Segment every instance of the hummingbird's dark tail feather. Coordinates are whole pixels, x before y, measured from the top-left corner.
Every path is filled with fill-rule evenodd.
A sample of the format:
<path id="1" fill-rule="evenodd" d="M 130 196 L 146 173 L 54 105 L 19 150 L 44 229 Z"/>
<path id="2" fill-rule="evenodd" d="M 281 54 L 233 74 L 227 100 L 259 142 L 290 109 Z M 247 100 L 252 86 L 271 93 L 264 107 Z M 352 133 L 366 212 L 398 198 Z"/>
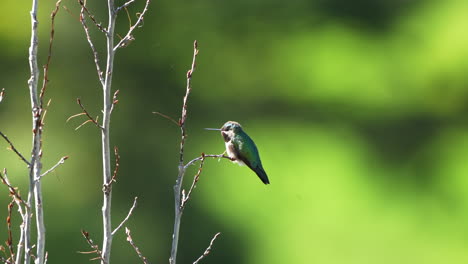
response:
<path id="1" fill-rule="evenodd" d="M 260 166 L 259 166 L 253 170 L 255 171 L 255 172 L 264 184 L 270 184 L 268 177 L 266 173 L 262 167 Z"/>
<path id="2" fill-rule="evenodd" d="M 240 160 L 252 170 L 255 172 L 264 184 L 270 184 L 268 177 L 261 164 L 261 163 L 259 164 L 255 167 L 250 163 L 248 159 L 241 157 L 243 156 L 237 155 Z"/>

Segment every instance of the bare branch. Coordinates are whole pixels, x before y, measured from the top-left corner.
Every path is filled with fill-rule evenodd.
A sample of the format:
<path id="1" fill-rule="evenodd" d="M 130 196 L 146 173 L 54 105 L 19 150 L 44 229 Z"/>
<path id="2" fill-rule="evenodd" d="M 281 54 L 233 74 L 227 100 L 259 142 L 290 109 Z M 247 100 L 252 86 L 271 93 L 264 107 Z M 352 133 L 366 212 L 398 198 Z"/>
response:
<path id="1" fill-rule="evenodd" d="M 53 171 L 60 165 L 64 163 L 69 157 L 67 156 L 62 157 L 54 166 L 53 166 L 48 170 L 42 174 L 40 175 L 39 179 L 36 180 L 39 180 L 44 176 Z"/>
<path id="2" fill-rule="evenodd" d="M 185 190 L 182 191 L 182 199 L 181 203 L 180 208 L 182 211 L 184 209 L 185 205 L 190 198 L 190 196 L 197 183 L 199 179 L 200 174 L 201 174 L 204 163 L 205 157 L 204 153 L 201 154 L 202 159 L 201 159 L 199 168 L 195 176 L 194 177 L 192 184 L 186 196 L 185 194 Z"/>
<path id="3" fill-rule="evenodd" d="M 210 242 L 209 246 L 207 248 L 201 256 L 194 262 L 192 263 L 194 264 L 198 264 L 198 262 L 208 255 L 211 252 L 213 244 L 214 244 L 214 242 L 221 233 L 219 232 L 217 233 L 216 233 Z"/>
<path id="4" fill-rule="evenodd" d="M 24 202 L 16 188 L 11 185 L 8 178 L 6 168 L 3 171 L 3 177 L 0 172 L 0 178 L 3 184 L 4 184 L 8 187 L 10 194 L 13 198 L 13 202 L 15 202 L 18 208 L 18 211 L 23 220 L 20 226 L 20 235 L 17 247 L 17 250 L 15 264 L 19 264 L 20 263 L 23 250 L 25 233 L 25 221 L 26 215 L 23 211 L 22 204 L 28 209 L 28 205 Z M 8 208 L 9 212 L 9 218 L 7 221 L 8 228 L 9 232 L 9 247 L 13 243 L 11 237 L 11 224 L 9 221 L 11 218 L 11 212 L 12 204 L 10 204 Z M 14 259 L 14 255 L 11 255 L 11 262 L 8 263 L 13 263 Z M 11 253 L 11 248 L 10 251 Z"/>
<path id="5" fill-rule="evenodd" d="M 122 9 L 127 7 L 136 0 L 130 0 L 128 1 L 121 6 L 117 8 L 116 9 L 116 13 L 120 11 Z"/>
<path id="6" fill-rule="evenodd" d="M 213 158 L 223 158 L 228 159 L 232 161 L 234 160 L 234 159 L 230 157 L 223 154 L 217 154 L 219 155 L 211 154 L 205 154 L 204 156 L 200 156 L 196 158 L 195 158 L 187 163 L 184 167 L 184 169 L 186 169 L 190 166 L 195 164 L 194 163 L 208 157 Z"/>
<path id="7" fill-rule="evenodd" d="M 120 164 L 120 156 L 118 150 L 118 149 L 115 145 L 114 149 L 115 159 L 115 166 L 112 178 L 111 177 L 111 182 L 108 184 L 112 184 L 112 182 L 116 182 L 116 178 L 119 170 Z"/>
<path id="8" fill-rule="evenodd" d="M 115 145 L 114 149 L 115 159 L 115 166 L 113 174 L 109 182 L 104 183 L 103 186 L 103 191 L 104 193 L 108 193 L 110 191 L 112 183 L 116 182 L 117 173 L 118 173 L 120 165 L 120 156 L 118 152 L 118 149 Z"/>
<path id="9" fill-rule="evenodd" d="M 2 136 L 7 142 L 10 146 L 11 150 L 12 150 L 20 157 L 23 162 L 24 162 L 29 166 L 30 166 L 30 162 L 26 160 L 22 154 L 14 147 L 13 143 L 9 140 L 7 136 L 0 131 L 0 136 Z"/>
<path id="10" fill-rule="evenodd" d="M 132 33 L 136 27 L 137 27 L 143 22 L 144 16 L 146 13 L 150 4 L 151 0 L 146 0 L 146 2 L 145 6 L 143 10 L 138 17 L 138 18 L 134 25 L 130 27 L 130 28 L 127 33 L 118 43 L 114 48 L 113 50 L 114 52 L 119 48 L 127 46 L 130 42 L 134 40 Z M 121 9 L 117 8 L 116 10 L 118 11 Z M 128 1 L 130 2 L 132 0 Z"/>
<path id="11" fill-rule="evenodd" d="M 159 112 L 153 112 L 151 113 L 156 114 L 165 118 L 172 122 L 179 127 L 180 127 L 180 126 L 179 122 L 175 121 L 174 119 L 169 116 L 166 115 Z"/>
<path id="12" fill-rule="evenodd" d="M 98 29 L 102 32 L 106 34 L 108 34 L 107 33 L 106 29 L 102 27 L 101 23 L 97 22 L 95 18 L 86 7 L 86 1 L 80 0 L 78 0 L 78 1 L 82 8 L 82 12 L 83 14 L 83 10 L 93 22 Z M 80 19 L 81 21 L 81 18 Z"/>
<path id="13" fill-rule="evenodd" d="M 86 254 L 95 254 L 99 255 L 95 258 L 90 259 L 90 260 L 94 260 L 98 259 L 105 263 L 106 264 L 106 263 L 102 256 L 102 253 L 99 248 L 93 241 L 89 236 L 89 234 L 87 231 L 83 230 L 81 230 L 82 235 L 83 235 L 86 240 L 88 244 L 93 250 L 94 251 L 84 252 L 79 252 L 77 253 Z"/>
<path id="14" fill-rule="evenodd" d="M 93 122 L 95 125 L 101 129 L 103 129 L 103 127 L 97 122 L 97 118 L 95 119 L 91 116 L 82 104 L 80 98 L 77 98 L 77 103 L 83 111 L 83 112 L 88 118 L 87 122 L 82 123 L 80 126 L 78 126 L 75 130 L 79 129 L 80 127 L 89 122 Z M 68 120 L 76 116 L 82 115 L 81 113 L 76 115 L 75 115 L 69 118 Z"/>
<path id="15" fill-rule="evenodd" d="M 87 39 L 89 45 L 91 49 L 93 54 L 97 72 L 98 73 L 98 77 L 101 83 L 101 85 L 104 85 L 104 81 L 103 73 L 100 67 L 99 60 L 99 56 L 96 48 L 95 47 L 90 35 L 88 25 L 87 27 L 86 21 L 84 17 L 84 13 L 86 9 L 85 3 L 81 0 L 79 0 L 80 4 L 82 4 L 82 7 L 79 18 L 85 32 Z M 91 19 L 93 19 L 93 16 L 90 16 Z"/>
<path id="16" fill-rule="evenodd" d="M 144 257 L 139 249 L 135 244 L 131 236 L 131 230 L 126 227 L 127 240 L 131 245 L 134 249 L 140 258 L 143 262 L 144 264 L 148 264 L 150 262 L 148 262 L 146 257 Z"/>
<path id="17" fill-rule="evenodd" d="M 116 227 L 112 233 L 112 236 L 126 223 L 132 214 L 134 209 L 136 208 L 137 204 L 137 198 L 139 197 L 135 197 L 134 200 L 133 204 L 129 211 L 127 215 L 120 224 Z"/>
<path id="18" fill-rule="evenodd" d="M 187 80 L 186 93 L 183 99 L 183 101 L 181 117 L 178 124 L 180 125 L 181 132 L 180 154 L 179 159 L 178 174 L 174 188 L 175 210 L 174 229 L 172 239 L 171 255 L 169 259 L 169 264 L 176 264 L 177 251 L 178 247 L 179 233 L 181 220 L 183 209 L 182 207 L 181 194 L 183 179 L 185 174 L 184 157 L 184 148 L 186 136 L 185 126 L 185 122 L 187 117 L 187 107 L 188 97 L 192 88 L 191 87 L 191 81 L 192 75 L 195 69 L 196 58 L 199 52 L 198 47 L 197 41 L 195 39 L 193 46 L 193 55 L 191 67 L 186 76 Z"/>
<path id="19" fill-rule="evenodd" d="M 70 116 L 66 121 L 67 122 L 68 122 L 72 119 L 79 116 L 84 115 L 86 115 L 86 113 L 82 113 L 84 112 L 80 113 Z"/>
<path id="20" fill-rule="evenodd" d="M 12 200 L 8 205 L 8 214 L 6 220 L 7 224 L 7 228 L 8 238 L 6 242 L 6 244 L 8 248 L 10 253 L 10 257 L 11 261 L 13 261 L 15 257 L 14 251 L 13 248 L 13 239 L 11 225 L 12 210 L 15 203 L 15 198 L 14 196 Z"/>
<path id="21" fill-rule="evenodd" d="M 49 99 L 47 104 L 43 111 L 42 117 L 40 122 L 41 122 L 42 125 L 45 125 L 45 119 L 47 112 L 48 109 L 51 103 L 52 99 Z M 41 99 L 42 101 L 42 98 Z"/>
<path id="22" fill-rule="evenodd" d="M 179 121 L 179 125 L 181 129 L 181 134 L 182 134 L 181 138 L 180 151 L 180 157 L 179 159 L 180 165 L 183 165 L 183 161 L 184 147 L 186 135 L 185 127 L 185 123 L 187 116 L 187 107 L 188 97 L 192 88 L 191 87 L 191 83 L 192 75 L 195 69 L 196 61 L 196 55 L 197 57 L 199 51 L 197 42 L 195 39 L 194 44 L 194 51 L 192 61 L 191 68 L 187 73 L 187 80 L 186 93 L 183 99 L 181 118 Z"/>
<path id="23" fill-rule="evenodd" d="M 55 9 L 52 11 L 51 16 L 51 30 L 50 34 L 49 47 L 47 61 L 45 65 L 43 67 L 44 75 L 43 79 L 43 83 L 40 94 L 39 99 L 40 97 L 40 105 L 42 108 L 43 101 L 43 97 L 46 90 L 47 85 L 49 81 L 48 76 L 48 72 L 51 59 L 52 55 L 52 50 L 55 31 L 55 17 L 57 14 L 59 10 L 60 4 L 62 0 L 58 0 L 56 3 Z"/>
<path id="24" fill-rule="evenodd" d="M 80 21 L 79 17 L 75 16 L 75 14 L 69 9 L 64 5 L 63 4 L 63 9 L 65 9 L 65 10 L 69 15 L 75 19 L 76 19 L 76 21 L 80 22 Z"/>
<path id="25" fill-rule="evenodd" d="M 114 93 L 112 103 L 110 112 L 112 112 L 114 108 L 115 105 L 118 104 L 119 100 L 117 99 L 119 92 L 119 90 L 116 90 Z"/>
<path id="26" fill-rule="evenodd" d="M 11 196 L 13 196 L 18 203 L 23 203 L 27 208 L 28 206 L 22 198 L 17 190 L 17 188 L 13 187 L 9 181 L 7 174 L 7 171 L 4 167 L 3 172 L 3 177 L 1 173 L 0 174 L 0 178 L 3 184 L 7 186 L 9 190 Z M 18 205 L 19 207 L 19 204 Z"/>

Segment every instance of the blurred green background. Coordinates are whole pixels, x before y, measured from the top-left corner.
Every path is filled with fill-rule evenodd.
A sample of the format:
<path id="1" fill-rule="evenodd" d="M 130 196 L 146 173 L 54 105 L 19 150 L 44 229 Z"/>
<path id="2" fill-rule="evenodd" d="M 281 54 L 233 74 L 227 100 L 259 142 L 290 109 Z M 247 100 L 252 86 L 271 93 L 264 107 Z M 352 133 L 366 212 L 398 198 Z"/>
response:
<path id="1" fill-rule="evenodd" d="M 464 0 L 314 0 L 152 1 L 143 27 L 135 31 L 136 41 L 116 54 L 113 89 L 120 89 L 119 102 L 112 116 L 111 144 L 120 148 L 121 168 L 114 190 L 113 221 L 115 227 L 127 213 L 135 195 L 139 197 L 138 207 L 128 224 L 136 243 L 152 263 L 166 263 L 169 256 L 173 221 L 173 185 L 176 179 L 180 133 L 175 125 L 151 113 L 157 111 L 178 118 L 185 89 L 185 74 L 191 62 L 193 40 L 198 39 L 200 52 L 188 109 L 186 159 L 192 159 L 202 152 L 217 154 L 224 150 L 221 135 L 201 128 L 219 127 L 227 120 L 239 121 L 257 144 L 272 185 L 264 186 L 253 172 L 224 160 L 207 160 L 201 178 L 183 216 L 178 263 L 192 263 L 204 250 L 215 232 L 222 232 L 204 263 L 348 263 L 466 263 L 468 259 L 468 122 L 468 2 Z M 102 96 L 91 52 L 78 19 L 79 9 L 77 1 L 65 0 L 56 20 L 56 38 L 46 97 L 53 99 L 47 115 L 44 137 L 44 170 L 56 163 L 62 155 L 70 155 L 70 160 L 43 179 L 49 263 L 86 263 L 90 257 L 76 252 L 90 250 L 79 230 L 86 229 L 97 243 L 101 241 L 101 168 L 99 132 L 91 123 L 77 131 L 73 130 L 85 119 L 64 120 L 80 111 L 75 100 L 78 96 L 93 115 L 100 114 Z M 29 77 L 27 54 L 30 35 L 30 1 L 3 0 L 0 20 L 0 88 L 6 88 L 6 97 L 0 105 L 0 130 L 9 136 L 19 150 L 29 157 L 31 143 L 30 103 L 26 81 Z M 8 167 L 10 180 L 26 195 L 28 171 L 4 141 L 0 141 L 0 168 Z M 49 35 L 49 15 L 56 1 L 40 1 L 40 65 L 45 64 Z M 113 240 L 112 263 L 140 263 L 121 231 Z M 103 1 L 89 1 L 89 8 L 105 26 L 107 20 Z M 0 220 L 5 223 L 9 199 L 6 187 L 0 186 Z M 90 26 L 103 62 L 104 36 Z M 128 18 L 121 12 L 117 32 L 123 36 L 128 28 Z M 129 9 L 133 22 L 144 3 L 140 0 Z M 190 184 L 196 171 L 196 165 L 187 173 L 185 184 Z M 0 241 L 6 240 L 6 224 L 1 225 Z"/>

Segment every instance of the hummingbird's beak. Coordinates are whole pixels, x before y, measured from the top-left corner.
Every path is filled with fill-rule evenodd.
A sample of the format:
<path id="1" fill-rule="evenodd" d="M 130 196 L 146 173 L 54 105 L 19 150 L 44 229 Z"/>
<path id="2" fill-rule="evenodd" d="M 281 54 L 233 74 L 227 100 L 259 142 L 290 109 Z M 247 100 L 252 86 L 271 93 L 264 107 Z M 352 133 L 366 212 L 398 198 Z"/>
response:
<path id="1" fill-rule="evenodd" d="M 210 130 L 219 131 L 222 129 L 214 128 L 205 128 L 205 130 Z"/>

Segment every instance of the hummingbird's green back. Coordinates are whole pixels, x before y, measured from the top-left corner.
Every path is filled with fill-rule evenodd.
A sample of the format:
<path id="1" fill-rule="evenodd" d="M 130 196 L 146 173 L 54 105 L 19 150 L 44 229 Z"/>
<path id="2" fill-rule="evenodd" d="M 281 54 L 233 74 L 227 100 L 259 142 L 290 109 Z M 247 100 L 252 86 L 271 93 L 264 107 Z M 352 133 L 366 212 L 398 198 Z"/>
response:
<path id="1" fill-rule="evenodd" d="M 264 183 L 268 185 L 269 181 L 267 175 L 263 168 L 259 154 L 258 150 L 253 140 L 241 129 L 234 136 L 231 141 L 235 148 L 238 152 L 237 154 L 238 158 L 242 161 L 257 174 Z"/>

